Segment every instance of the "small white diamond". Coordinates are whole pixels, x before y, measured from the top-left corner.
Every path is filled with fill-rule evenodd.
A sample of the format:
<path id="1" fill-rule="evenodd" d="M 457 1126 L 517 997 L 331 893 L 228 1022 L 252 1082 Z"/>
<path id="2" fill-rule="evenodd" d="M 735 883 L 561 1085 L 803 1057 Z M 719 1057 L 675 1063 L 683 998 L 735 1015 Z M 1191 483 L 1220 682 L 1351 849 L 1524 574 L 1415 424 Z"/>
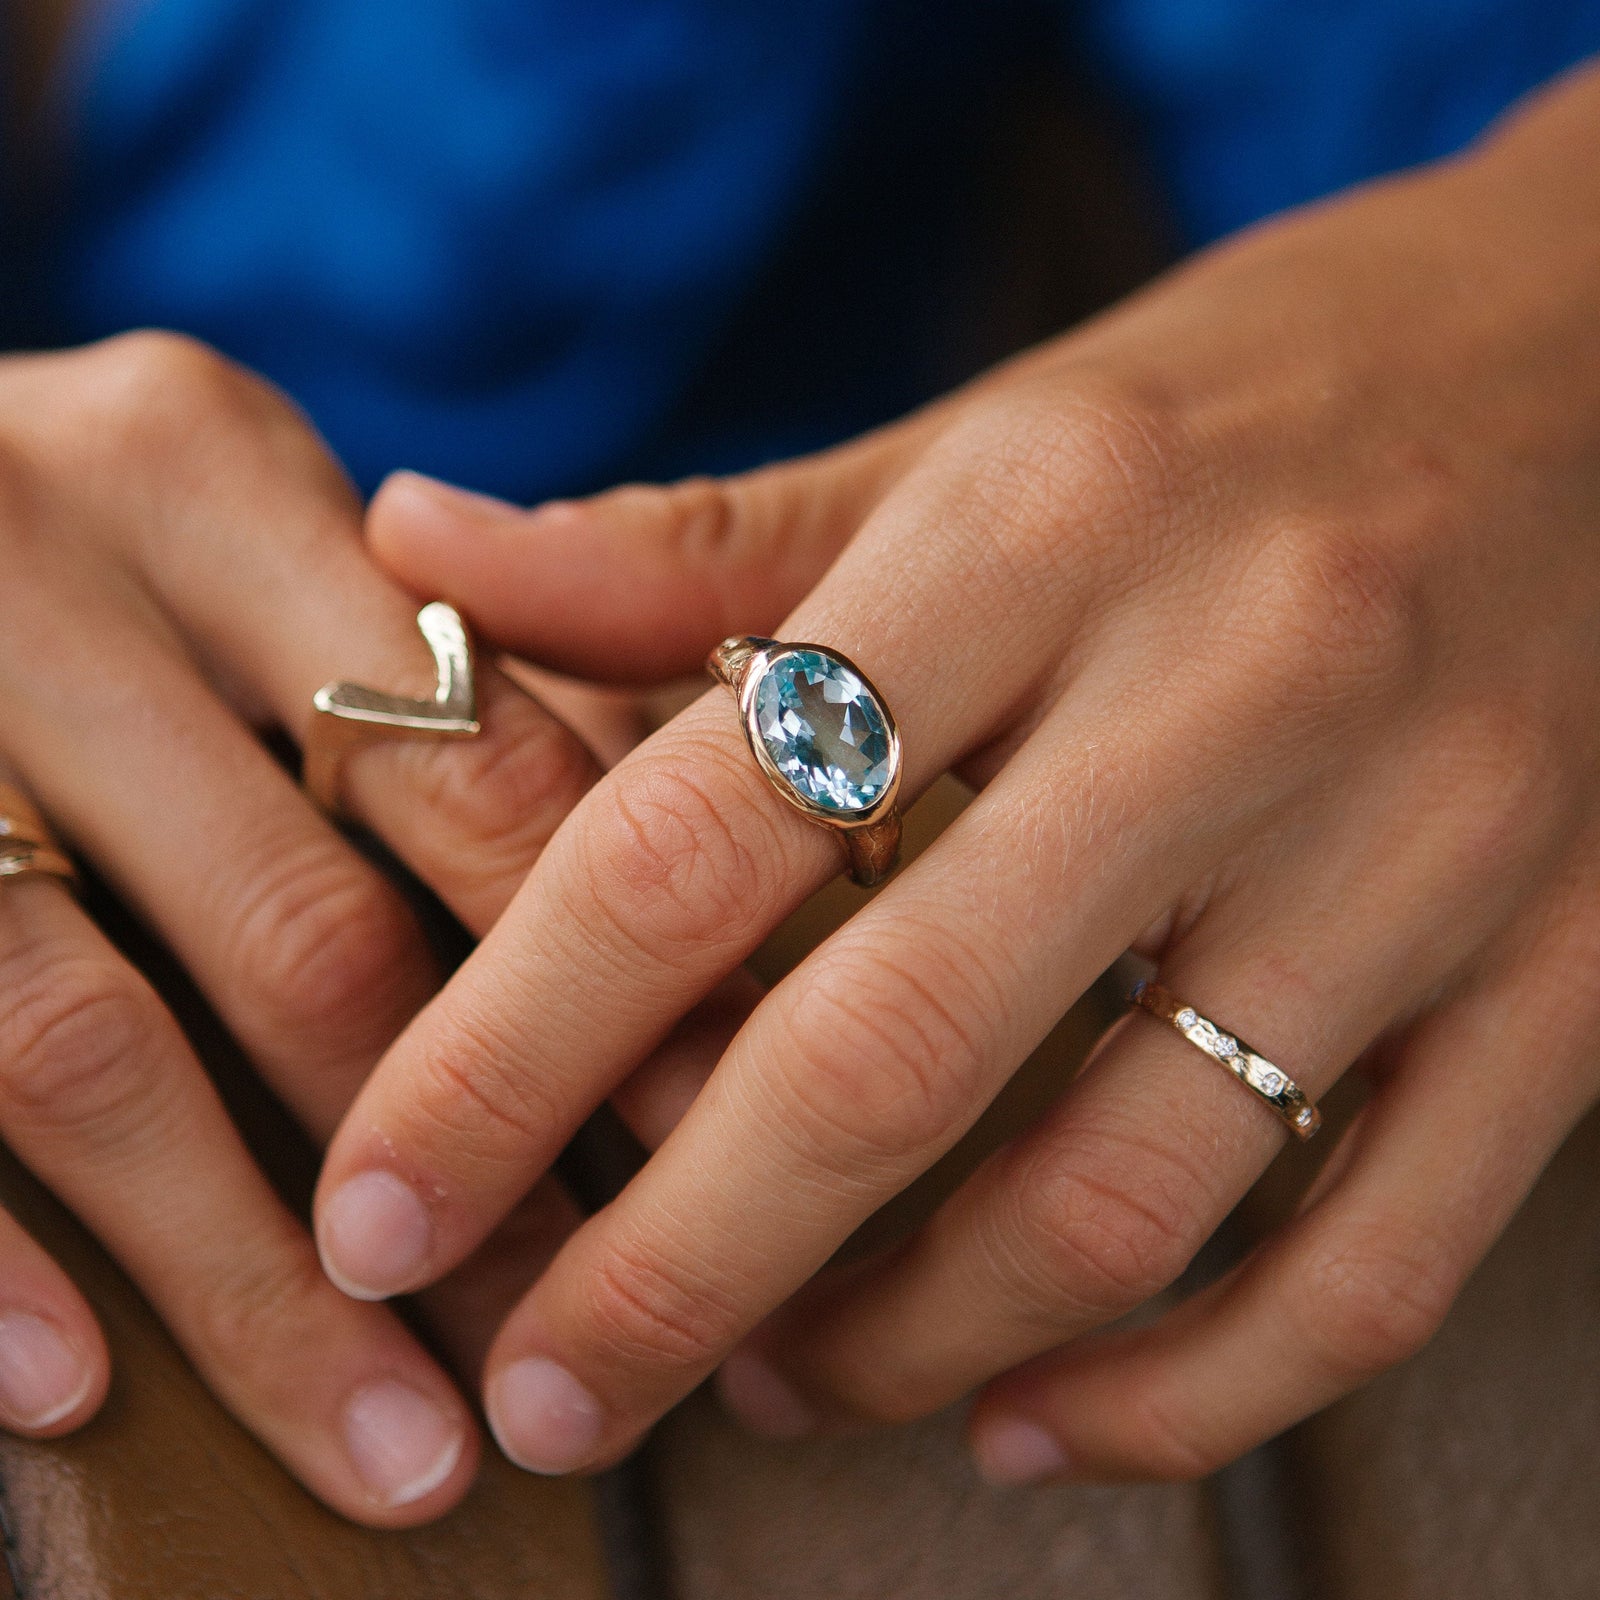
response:
<path id="1" fill-rule="evenodd" d="M 1224 1060 L 1230 1059 L 1237 1054 L 1239 1047 L 1237 1041 L 1232 1037 L 1224 1034 L 1218 1036 L 1214 1045 L 1215 1053 Z"/>
<path id="2" fill-rule="evenodd" d="M 1313 1113 L 1310 1107 L 1306 1107 L 1299 1111 L 1295 1118 L 1297 1125 L 1304 1126 L 1309 1124 L 1313 1118 Z"/>
<path id="3" fill-rule="evenodd" d="M 1193 1027 L 1198 1020 L 1197 1014 L 1193 1009 L 1185 1008 L 1178 1012 L 1175 1019 L 1177 1026 L 1181 1029 L 1188 1029 Z"/>
<path id="4" fill-rule="evenodd" d="M 1283 1075 L 1275 1070 L 1268 1070 L 1262 1074 L 1259 1080 L 1259 1088 L 1267 1095 L 1276 1095 L 1283 1089 L 1285 1082 Z"/>

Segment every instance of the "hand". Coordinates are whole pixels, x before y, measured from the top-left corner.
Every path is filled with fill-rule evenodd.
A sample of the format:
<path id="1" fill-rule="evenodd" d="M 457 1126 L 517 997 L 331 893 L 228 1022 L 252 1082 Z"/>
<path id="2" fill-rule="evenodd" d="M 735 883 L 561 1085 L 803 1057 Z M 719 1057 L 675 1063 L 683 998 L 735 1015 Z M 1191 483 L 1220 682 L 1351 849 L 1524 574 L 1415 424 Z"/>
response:
<path id="1" fill-rule="evenodd" d="M 653 1419 L 730 1355 L 724 1392 L 770 1431 L 927 1412 L 988 1381 L 970 1426 L 990 1475 L 1194 1475 L 1214 1468 L 1420 1346 L 1600 1083 L 1600 318 L 1600 221 L 1589 173 L 1600 78 L 1566 86 L 1468 158 L 1277 222 L 1201 258 L 1109 315 L 903 424 L 832 454 L 722 482 L 630 489 L 525 515 L 404 479 L 378 497 L 369 534 L 379 556 L 420 593 L 449 584 L 494 641 L 577 674 L 626 681 L 683 672 L 730 632 L 825 641 L 862 663 L 900 718 L 910 793 L 951 767 L 982 790 L 961 819 L 761 1003 L 669 1139 L 617 1201 L 575 1233 L 508 1318 L 488 1361 L 488 1414 L 508 1453 L 540 1471 L 595 1467 L 624 1453 Z M 322 1236 L 330 1270 L 374 1293 L 416 1288 L 462 1259 L 544 1170 L 580 1119 L 793 907 L 841 866 L 837 842 L 784 807 L 749 758 L 726 693 L 714 689 L 620 763 L 578 806 L 473 958 L 387 1054 L 332 1143 L 319 1194 L 327 1218 L 355 1182 L 396 1184 L 415 1198 L 404 1241 Z M 1229 1279 L 1143 1332 L 1078 1340 L 1172 1282 L 1284 1142 L 1268 1109 L 1168 1029 L 1130 1017 L 1044 1119 L 977 1173 L 910 1244 L 741 1343 L 822 1266 L 859 1223 L 955 1142 L 1073 999 L 1129 945 L 1158 958 L 1165 983 L 1280 1062 L 1316 1098 L 1359 1058 L 1381 1052 L 1382 1080 L 1303 1210 Z"/>
<path id="2" fill-rule="evenodd" d="M 361 544 L 362 508 L 311 430 L 279 395 L 200 347 L 169 335 L 139 334 L 80 351 L 0 360 L 0 707 L 0 754 L 58 826 L 172 946 L 276 1090 L 315 1136 L 326 1137 L 383 1049 L 438 984 L 421 930 L 396 890 L 308 802 L 256 739 L 255 724 L 303 731 L 314 690 L 334 676 L 420 693 L 432 687 L 432 666 L 414 625 L 417 602 L 371 563 Z M 470 1415 L 448 1379 L 387 1308 L 355 1303 L 326 1282 L 309 1237 L 251 1162 L 196 1058 L 155 995 L 53 881 L 0 880 L 0 1133 L 125 1264 L 218 1395 L 312 1490 L 349 1516 L 390 1526 L 435 1516 L 466 1490 L 477 1448 Z M 374 744 L 345 763 L 349 804 L 476 930 L 488 927 L 599 766 L 573 733 L 487 663 L 479 671 L 484 733 L 467 744 Z M 66 1278 L 9 1219 L 0 1220 L 0 1423 L 33 1434 L 65 1432 L 89 1417 L 107 1389 L 107 1352 L 90 1311 Z M 448 1347 L 468 1365 L 531 1268 L 576 1220 L 549 1184 L 525 1202 L 485 1253 L 433 1298 Z"/>

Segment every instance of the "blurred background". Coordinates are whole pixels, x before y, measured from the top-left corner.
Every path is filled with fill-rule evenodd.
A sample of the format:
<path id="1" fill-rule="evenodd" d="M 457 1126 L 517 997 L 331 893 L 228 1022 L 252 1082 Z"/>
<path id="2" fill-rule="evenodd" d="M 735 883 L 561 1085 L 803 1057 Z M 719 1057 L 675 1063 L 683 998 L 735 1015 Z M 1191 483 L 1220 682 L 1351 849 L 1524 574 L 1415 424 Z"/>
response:
<path id="1" fill-rule="evenodd" d="M 643 477 L 730 470 L 828 443 L 893 416 L 1113 301 L 1189 250 L 1286 206 L 1462 146 L 1520 94 L 1600 47 L 1600 0 L 1112 0 L 974 4 L 923 0 L 13 0 L 5 9 L 0 228 L 0 337 L 8 349 L 57 348 L 146 324 L 188 331 L 278 382 L 306 409 L 364 490 L 404 465 L 526 502 Z M 61 1257 L 105 1315 L 125 1380 L 96 1424 L 66 1442 L 0 1441 L 5 1592 L 76 1600 L 248 1596 L 778 1600 L 1110 1600 L 1561 1600 L 1600 1595 L 1592 1484 L 1600 1426 L 1592 1331 L 1600 1322 L 1600 1214 L 1593 1123 L 1569 1147 L 1428 1353 L 1209 1485 L 991 1492 L 970 1473 L 954 1416 L 849 1445 L 771 1446 L 743 1439 L 700 1396 L 669 1420 L 640 1462 L 597 1487 L 539 1482 L 494 1464 L 464 1508 L 436 1528 L 385 1536 L 350 1527 L 314 1505 L 209 1399 L 116 1268 L 8 1158 L 0 1158 L 0 1194 Z M 97 908 L 175 1002 L 286 1193 L 304 1195 L 312 1161 L 172 964 L 108 904 Z M 970 1143 L 881 1227 L 897 1228 L 1075 1065 L 1109 1014 L 1104 994 L 1075 1009 Z M 1214 1273 L 1300 1191 L 1312 1169 L 1293 1151 L 1198 1270 Z M 777 938 L 761 960 L 775 975 L 853 903 L 842 885 Z M 941 789 L 914 824 L 925 838 L 960 800 Z M 608 1181 L 596 1152 L 578 1182 Z"/>

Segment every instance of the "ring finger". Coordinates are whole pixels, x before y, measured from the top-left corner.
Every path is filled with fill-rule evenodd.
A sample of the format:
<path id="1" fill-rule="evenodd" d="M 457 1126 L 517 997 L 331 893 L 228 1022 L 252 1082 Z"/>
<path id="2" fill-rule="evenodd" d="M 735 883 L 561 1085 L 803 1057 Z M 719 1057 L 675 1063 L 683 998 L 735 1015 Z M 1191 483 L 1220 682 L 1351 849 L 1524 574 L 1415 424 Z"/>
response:
<path id="1" fill-rule="evenodd" d="M 1517 933 L 1514 959 L 1482 974 L 1402 1041 L 1395 1066 L 1347 1133 L 1307 1203 L 1236 1271 L 1151 1327 L 1065 1348 L 993 1383 L 970 1419 L 975 1451 L 991 1478 L 1010 1482 L 1069 1472 L 1081 1477 L 1193 1477 L 1212 1471 L 1412 1354 L 1435 1333 L 1466 1278 L 1502 1231 L 1553 1151 L 1594 1099 L 1600 996 L 1584 978 L 1592 945 L 1593 881 L 1561 912 Z"/>
<path id="2" fill-rule="evenodd" d="M 825 1295 L 777 1340 L 785 1367 L 815 1407 L 890 1419 L 919 1415 L 948 1403 L 993 1374 L 1130 1310 L 1174 1280 L 1281 1146 L 1283 1125 L 1251 1092 L 1175 1031 L 1136 1013 L 1112 1031 L 1083 1075 L 1038 1125 L 987 1163 L 906 1248 L 829 1300 Z M 1337 822 L 1317 814 L 1214 904 L 1163 954 L 1162 981 L 1225 1030 L 1235 1026 L 1314 1100 L 1374 1041 L 1457 969 L 1505 912 L 1493 884 L 1463 871 L 1458 846 L 1431 815 L 1400 804 L 1410 773 L 1401 783 L 1368 786 L 1363 802 L 1342 799 Z"/>

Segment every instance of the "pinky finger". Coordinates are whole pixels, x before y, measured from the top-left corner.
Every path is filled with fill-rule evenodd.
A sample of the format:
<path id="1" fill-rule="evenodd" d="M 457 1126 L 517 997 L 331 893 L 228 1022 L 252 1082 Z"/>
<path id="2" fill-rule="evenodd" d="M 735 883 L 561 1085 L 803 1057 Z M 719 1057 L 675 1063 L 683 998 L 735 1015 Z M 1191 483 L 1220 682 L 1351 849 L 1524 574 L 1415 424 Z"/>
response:
<path id="1" fill-rule="evenodd" d="M 1031 1362 L 988 1385 L 973 1409 L 968 1432 L 979 1468 L 992 1482 L 1021 1483 L 1047 1477 L 1094 1479 L 1189 1479 L 1212 1472 L 1415 1353 L 1434 1335 L 1468 1276 L 1505 1228 L 1548 1159 L 1593 1099 L 1600 995 L 1576 992 L 1572 964 L 1547 944 L 1514 972 L 1465 994 L 1414 1032 L 1397 1070 L 1351 1128 L 1328 1170 L 1337 1174 L 1327 1191 L 1230 1275 L 1149 1328 L 1081 1342 Z"/>
<path id="2" fill-rule="evenodd" d="M 35 1437 L 57 1436 L 72 1431 L 90 1418 L 103 1402 L 109 1382 L 109 1359 L 104 1338 L 87 1303 L 65 1273 L 10 1215 L 0 1210 L 0 1428 Z"/>

